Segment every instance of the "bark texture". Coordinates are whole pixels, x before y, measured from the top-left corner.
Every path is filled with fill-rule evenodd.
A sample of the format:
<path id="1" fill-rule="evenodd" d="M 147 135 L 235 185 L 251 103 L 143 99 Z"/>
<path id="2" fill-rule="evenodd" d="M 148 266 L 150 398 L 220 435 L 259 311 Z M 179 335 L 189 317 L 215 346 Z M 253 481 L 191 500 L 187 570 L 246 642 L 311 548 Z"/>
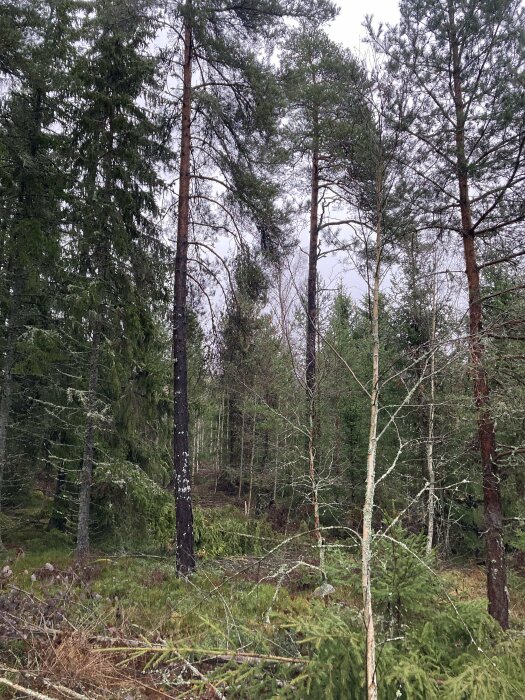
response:
<path id="1" fill-rule="evenodd" d="M 319 229 L 318 218 L 319 184 L 319 153 L 315 146 L 312 156 L 311 189 L 310 226 L 308 272 L 307 293 L 307 321 L 306 344 L 306 382 L 308 397 L 310 401 L 315 393 L 316 383 L 316 344 L 318 313 L 317 302 L 317 274 Z"/>
<path id="2" fill-rule="evenodd" d="M 432 298 L 432 314 L 430 338 L 430 393 L 428 411 L 428 428 L 426 450 L 426 454 L 428 486 L 428 517 L 427 530 L 426 553 L 428 557 L 431 553 L 434 539 L 435 517 L 435 484 L 434 451 L 435 413 L 435 351 L 436 329 L 437 305 L 437 289 L 436 264 L 434 264 L 433 272 L 434 274 Z"/>
<path id="3" fill-rule="evenodd" d="M 381 252 L 381 220 L 379 214 L 377 223 L 376 252 L 373 286 L 371 323 L 372 331 L 372 387 L 370 397 L 370 424 L 367 457 L 366 491 L 363 509 L 362 552 L 362 578 L 363 612 L 366 640 L 366 676 L 367 700 L 378 700 L 378 694 L 376 668 L 376 653 L 375 630 L 372 601 L 371 564 L 372 557 L 373 513 L 375 493 L 375 476 L 376 470 L 379 387 L 379 296 Z M 380 203 L 380 193 L 377 199 Z"/>
<path id="4" fill-rule="evenodd" d="M 89 554 L 90 542 L 89 528 L 90 518 L 91 494 L 94 461 L 96 418 L 96 400 L 98 384 L 101 334 L 99 328 L 94 328 L 91 347 L 90 368 L 87 399 L 85 437 L 80 484 L 78 521 L 77 528 L 77 543 L 75 555 L 79 559 L 83 559 Z"/>
<path id="5" fill-rule="evenodd" d="M 192 55 L 191 2 L 187 2 L 185 7 L 184 36 L 183 94 L 181 136 L 178 221 L 177 222 L 177 243 L 175 263 L 175 278 L 173 320 L 173 360 L 174 420 L 173 441 L 174 463 L 174 481 L 176 504 L 176 566 L 179 576 L 188 576 L 195 569 L 190 460 L 189 455 L 189 424 L 187 350 L 187 278 L 191 164 L 191 114 L 192 80 Z"/>
<path id="6" fill-rule="evenodd" d="M 448 0 L 452 62 L 452 84 L 455 104 L 457 177 L 459 193 L 463 247 L 469 298 L 469 348 L 473 381 L 474 400 L 476 405 L 483 483 L 487 572 L 487 590 L 489 612 L 505 630 L 509 625 L 509 614 L 506 581 L 506 567 L 503 537 L 503 517 L 499 471 L 497 461 L 495 424 L 492 416 L 489 385 L 484 362 L 485 354 L 482 331 L 482 302 L 480 284 L 480 269 L 477 262 L 475 235 L 473 225 L 465 142 L 465 129 L 466 115 L 463 95 L 460 50 L 455 21 L 454 1 Z"/>
<path id="7" fill-rule="evenodd" d="M 312 154 L 309 250 L 307 292 L 306 366 L 306 382 L 308 413 L 308 436 L 307 443 L 309 474 L 311 485 L 311 495 L 314 520 L 314 528 L 316 540 L 319 548 L 319 558 L 321 571 L 324 575 L 324 543 L 320 528 L 319 499 L 319 492 L 317 480 L 316 457 L 317 422 L 315 408 L 317 388 L 316 357 L 317 348 L 318 316 L 317 267 L 318 260 L 319 230 L 318 212 L 319 204 L 319 149 L 315 142 Z"/>

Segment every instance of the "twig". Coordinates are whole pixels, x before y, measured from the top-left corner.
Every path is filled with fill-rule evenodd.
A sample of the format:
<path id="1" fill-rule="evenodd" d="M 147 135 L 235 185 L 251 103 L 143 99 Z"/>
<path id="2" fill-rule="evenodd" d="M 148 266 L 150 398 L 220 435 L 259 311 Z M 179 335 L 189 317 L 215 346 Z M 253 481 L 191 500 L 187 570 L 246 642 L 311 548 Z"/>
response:
<path id="1" fill-rule="evenodd" d="M 183 664 L 197 677 L 201 680 L 205 682 L 209 688 L 214 692 L 215 696 L 218 700 L 226 700 L 226 698 L 216 686 L 211 683 L 203 673 L 186 659 L 185 659 L 174 649 L 176 655 Z"/>
<path id="2" fill-rule="evenodd" d="M 5 685 L 11 688 L 17 692 L 27 695 L 38 700 L 56 700 L 49 696 L 19 685 L 5 678 L 0 677 L 0 685 Z"/>
<path id="3" fill-rule="evenodd" d="M 88 697 L 62 685 L 57 683 L 54 683 L 48 679 L 41 679 L 46 686 L 54 688 L 60 692 L 73 698 L 76 700 L 89 700 Z M 19 674 L 34 677 L 40 677 L 37 673 L 30 671 L 3 666 L 1 666 L 0 669 L 4 672 Z"/>

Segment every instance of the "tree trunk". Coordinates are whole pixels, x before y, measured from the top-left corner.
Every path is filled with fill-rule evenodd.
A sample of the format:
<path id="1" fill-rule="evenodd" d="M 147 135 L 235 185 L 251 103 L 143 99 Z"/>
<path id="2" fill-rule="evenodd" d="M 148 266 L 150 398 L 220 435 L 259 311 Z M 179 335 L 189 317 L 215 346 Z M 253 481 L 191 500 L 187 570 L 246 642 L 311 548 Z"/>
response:
<path id="1" fill-rule="evenodd" d="M 471 203 L 469 192 L 468 166 L 465 147 L 465 124 L 466 118 L 463 97 L 459 43 L 456 30 L 453 0 L 448 0 L 450 28 L 450 41 L 452 56 L 452 74 L 456 122 L 456 144 L 457 176 L 459 193 L 464 255 L 468 285 L 469 307 L 469 348 L 473 378 L 474 401 L 476 406 L 483 479 L 488 605 L 489 612 L 505 630 L 509 625 L 509 615 L 506 582 L 506 567 L 503 537 L 503 517 L 499 471 L 497 462 L 495 425 L 491 410 L 490 394 L 487 375 L 484 365 L 484 346 L 482 338 L 482 306 L 479 269 L 477 262 L 475 238 L 472 222 Z"/>
<path id="2" fill-rule="evenodd" d="M 241 425 L 240 455 L 239 466 L 239 479 L 238 498 L 241 499 L 242 494 L 243 480 L 244 476 L 243 472 L 244 464 L 244 450 L 245 428 L 245 408 L 243 402 Z"/>
<path id="3" fill-rule="evenodd" d="M 373 525 L 372 525 L 375 491 L 375 481 L 377 446 L 377 436 L 379 388 L 379 302 L 380 270 L 382 246 L 381 235 L 381 190 L 378 186 L 378 210 L 376 240 L 376 251 L 371 314 L 372 348 L 372 386 L 370 398 L 370 425 L 367 458 L 366 492 L 363 510 L 362 551 L 362 579 L 363 611 L 366 640 L 366 676 L 367 700 L 377 700 L 378 696 L 376 669 L 376 654 L 375 627 L 372 604 L 371 566 Z"/>
<path id="4" fill-rule="evenodd" d="M 53 505 L 53 509 L 47 525 L 46 530 L 49 531 L 56 529 L 61 532 L 65 532 L 67 519 L 66 514 L 62 511 L 63 506 L 64 494 L 66 486 L 66 473 L 64 467 L 60 467 L 57 476 Z"/>
<path id="5" fill-rule="evenodd" d="M 11 319 L 7 340 L 7 348 L 4 362 L 2 390 L 0 401 L 0 512 L 1 510 L 1 503 L 3 482 L 7 460 L 7 432 L 10 413 L 12 389 L 12 370 L 14 362 L 15 348 L 15 341 L 14 320 Z M 5 548 L 3 544 L 0 530 L 0 551 L 4 551 Z"/>
<path id="6" fill-rule="evenodd" d="M 316 366 L 316 352 L 318 328 L 317 272 L 319 233 L 318 211 L 319 201 L 319 156 L 317 144 L 315 144 L 312 155 L 309 251 L 307 293 L 306 367 L 306 382 L 308 413 L 308 433 L 307 444 L 309 475 L 311 486 L 311 496 L 314 521 L 314 531 L 319 551 L 319 563 L 323 576 L 325 575 L 324 566 L 324 543 L 320 528 L 318 489 L 316 463 L 316 423 L 315 406 L 317 385 Z"/>
<path id="7" fill-rule="evenodd" d="M 176 563 L 177 573 L 181 576 L 188 576 L 195 569 L 191 480 L 189 456 L 189 423 L 187 353 L 187 270 L 191 166 L 191 105 L 192 83 L 192 53 L 191 0 L 185 4 L 184 35 L 184 58 L 179 192 L 176 253 L 173 322 L 173 339 L 174 431 L 173 445 L 174 457 L 174 478 L 176 505 Z"/>
<path id="8" fill-rule="evenodd" d="M 435 349 L 436 327 L 437 305 L 437 285 L 436 266 L 434 263 L 434 268 L 432 308 L 432 315 L 430 339 L 430 394 L 428 412 L 428 428 L 426 450 L 427 471 L 428 483 L 428 519 L 427 530 L 426 553 L 428 557 L 431 553 L 434 538 L 435 508 L 435 476 L 433 450 L 434 444 L 435 402 Z"/>
<path id="9" fill-rule="evenodd" d="M 219 408 L 216 440 L 215 463 L 215 478 L 214 493 L 217 493 L 219 476 L 222 457 L 224 422 L 225 398 L 222 396 Z"/>
<path id="10" fill-rule="evenodd" d="M 275 456 L 274 471 L 274 477 L 273 494 L 272 499 L 275 505 L 276 504 L 277 496 L 277 483 L 278 479 L 279 459 L 279 434 L 276 430 Z"/>
<path id="11" fill-rule="evenodd" d="M 86 407 L 86 422 L 84 447 L 79 498 L 79 509 L 77 531 L 77 545 L 75 554 L 77 559 L 83 559 L 88 555 L 90 546 L 89 529 L 92 479 L 94 459 L 96 397 L 98 385 L 101 334 L 99 328 L 95 327 L 92 338 L 90 364 L 90 369 Z"/>
<path id="12" fill-rule="evenodd" d="M 237 399 L 232 394 L 228 398 L 227 446 L 228 450 L 228 463 L 232 475 L 239 465 L 240 451 L 240 423 L 242 418 Z"/>
<path id="13" fill-rule="evenodd" d="M 307 321 L 306 344 L 306 383 L 308 399 L 312 405 L 316 387 L 316 342 L 318 317 L 317 302 L 317 273 L 319 229 L 318 218 L 319 183 L 319 155 L 316 148 L 312 155 L 311 190 L 309 258 L 308 265 L 307 300 Z"/>
<path id="14" fill-rule="evenodd" d="M 253 484 L 254 468 L 256 445 L 256 413 L 254 413 L 253 422 L 252 439 L 252 443 L 251 456 L 249 470 L 249 487 L 248 500 L 246 512 L 247 517 L 250 517 L 251 513 L 252 506 L 253 492 Z"/>
<path id="15" fill-rule="evenodd" d="M 326 576 L 325 568 L 324 543 L 320 527 L 319 492 L 319 485 L 317 479 L 315 464 L 315 451 L 313 434 L 314 430 L 314 418 L 313 411 L 310 411 L 310 416 L 308 436 L 308 453 L 309 475 L 311 486 L 311 494 L 314 522 L 314 532 L 318 548 L 319 556 L 319 565 L 323 578 Z"/>

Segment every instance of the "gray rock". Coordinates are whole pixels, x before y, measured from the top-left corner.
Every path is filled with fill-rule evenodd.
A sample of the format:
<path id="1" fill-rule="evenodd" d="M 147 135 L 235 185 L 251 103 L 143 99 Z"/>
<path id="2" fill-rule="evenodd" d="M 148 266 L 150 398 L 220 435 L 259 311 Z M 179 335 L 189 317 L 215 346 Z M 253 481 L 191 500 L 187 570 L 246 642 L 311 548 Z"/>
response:
<path id="1" fill-rule="evenodd" d="M 313 591 L 313 597 L 319 598 L 323 599 L 335 592 L 335 588 L 332 585 L 325 581 L 318 587 Z"/>

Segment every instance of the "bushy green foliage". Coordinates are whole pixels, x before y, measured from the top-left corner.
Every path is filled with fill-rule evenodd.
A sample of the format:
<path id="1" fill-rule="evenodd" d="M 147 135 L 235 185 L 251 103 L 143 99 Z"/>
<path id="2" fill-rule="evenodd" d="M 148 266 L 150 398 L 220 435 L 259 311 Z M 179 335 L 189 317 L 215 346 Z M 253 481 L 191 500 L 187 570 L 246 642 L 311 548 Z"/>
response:
<path id="1" fill-rule="evenodd" d="M 258 555 L 264 553 L 275 540 L 271 527 L 264 520 L 256 519 L 247 519 L 236 509 L 232 507 L 219 509 L 196 509 L 194 516 L 194 526 L 195 544 L 199 557 L 220 557 L 253 554 Z"/>
<path id="2" fill-rule="evenodd" d="M 140 546 L 150 550 L 164 548 L 172 541 L 175 530 L 175 508 L 172 495 L 147 476 L 137 465 L 127 462 L 116 462 L 99 466 L 95 473 L 94 488 L 93 492 L 96 522 L 99 528 L 99 536 L 118 544 L 124 548 Z"/>
<path id="3" fill-rule="evenodd" d="M 451 666 L 451 677 L 445 682 L 443 696 L 447 700 L 514 700 L 525 697 L 525 676 L 523 672 L 525 661 L 525 641 L 521 640 L 501 641 L 497 646 L 475 655 L 466 654 L 455 659 Z"/>
<path id="4" fill-rule="evenodd" d="M 404 533 L 398 529 L 392 532 L 392 539 L 378 537 L 375 547 L 376 576 L 374 583 L 374 601 L 377 620 L 377 647 L 379 694 L 380 700 L 470 700 L 476 698 L 495 700 L 525 697 L 525 677 L 522 671 L 525 651 L 525 640 L 509 638 L 487 612 L 485 599 L 461 601 L 446 590 L 446 580 L 434 573 L 424 555 L 424 543 L 421 537 Z M 364 638 L 359 602 L 355 608 L 352 602 L 358 590 L 358 562 L 342 550 L 328 549 L 327 568 L 337 586 L 333 601 L 322 602 L 311 598 L 302 599 L 302 605 L 285 615 L 278 615 L 280 633 L 285 632 L 290 656 L 305 659 L 303 664 L 282 663 L 266 674 L 245 668 L 230 673 L 229 680 L 238 690 L 231 697 L 286 698 L 309 698 L 313 700 L 361 700 L 364 696 Z M 268 630 L 260 645 L 261 653 L 270 653 L 281 637 L 276 630 L 270 639 Z M 236 685 L 241 676 L 244 683 Z"/>
<path id="5" fill-rule="evenodd" d="M 399 527 L 390 532 L 388 538 L 378 536 L 374 548 L 374 562 L 373 589 L 376 613 L 381 619 L 385 627 L 394 635 L 400 634 L 404 627 L 419 616 L 423 615 L 430 602 L 436 599 L 436 579 L 425 558 L 425 536 L 407 534 Z"/>
<path id="6" fill-rule="evenodd" d="M 309 661 L 298 676 L 292 682 L 291 687 L 286 687 L 281 697 L 294 697 L 291 691 L 297 692 L 299 697 L 322 698 L 330 700 L 362 700 L 364 689 L 363 661 L 364 655 L 364 646 L 356 613 L 347 609 L 327 609 L 321 604 L 316 604 L 309 615 L 294 620 L 291 625 L 298 636 L 303 653 L 308 651 Z"/>
<path id="7" fill-rule="evenodd" d="M 379 639 L 378 658 L 379 697 L 383 700 L 430 700 L 441 698 L 449 700 L 503 700 L 517 699 L 525 696 L 525 678 L 522 670 L 525 657 L 525 643 L 522 639 L 509 641 L 503 634 L 481 604 L 476 601 L 458 605 L 455 611 L 450 604 L 443 606 L 443 612 L 435 616 L 433 605 L 426 606 L 424 625 L 413 625 L 405 636 L 395 640 Z M 287 683 L 275 697 L 303 697 L 318 700 L 362 700 L 364 684 L 363 666 L 364 640 L 358 612 L 347 608 L 326 608 L 319 606 L 291 623 L 308 660 L 301 672 Z"/>

